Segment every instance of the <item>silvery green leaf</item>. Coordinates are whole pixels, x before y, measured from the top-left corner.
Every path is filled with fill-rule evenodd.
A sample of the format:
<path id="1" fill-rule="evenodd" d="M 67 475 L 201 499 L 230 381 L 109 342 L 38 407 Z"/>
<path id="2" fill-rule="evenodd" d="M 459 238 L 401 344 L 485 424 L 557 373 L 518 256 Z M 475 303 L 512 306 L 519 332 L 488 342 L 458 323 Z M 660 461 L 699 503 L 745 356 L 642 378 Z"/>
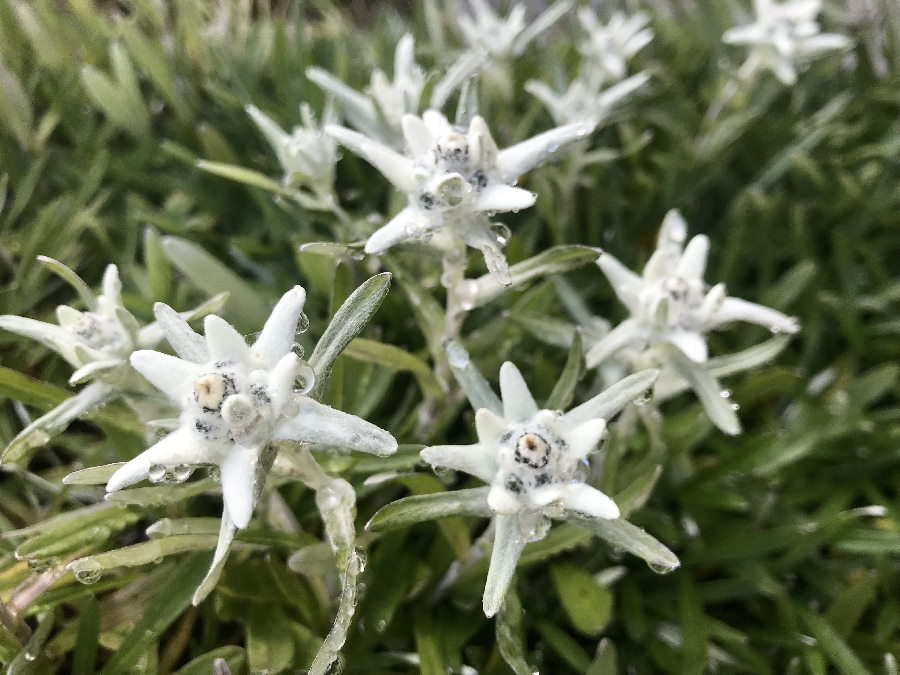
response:
<path id="1" fill-rule="evenodd" d="M 457 381 L 464 392 L 474 410 L 485 408 L 499 415 L 503 414 L 503 406 L 500 399 L 474 364 L 465 348 L 460 343 L 450 340 L 444 345 L 449 365 Z"/>
<path id="2" fill-rule="evenodd" d="M 88 468 L 70 473 L 64 477 L 62 482 L 67 485 L 98 485 L 107 483 L 109 479 L 124 463 L 119 462 Z"/>
<path id="3" fill-rule="evenodd" d="M 279 182 L 257 171 L 240 166 L 226 163 L 203 160 L 198 160 L 196 164 L 197 168 L 227 179 L 271 192 L 286 197 L 295 197 L 295 191 L 286 187 Z"/>
<path id="4" fill-rule="evenodd" d="M 341 579 L 342 590 L 337 613 L 331 629 L 326 637 L 309 670 L 309 675 L 326 675 L 346 640 L 351 621 L 356 608 L 359 587 L 358 578 L 366 563 L 360 553 L 354 550 L 350 554 L 346 569 Z"/>
<path id="5" fill-rule="evenodd" d="M 36 257 L 38 261 L 53 272 L 71 286 L 79 295 L 88 310 L 93 311 L 97 311 L 97 300 L 95 295 L 84 281 L 70 268 L 59 261 L 47 256 L 40 255 Z"/>
<path id="6" fill-rule="evenodd" d="M 514 585 L 511 585 L 508 591 L 495 623 L 495 632 L 498 648 L 504 660 L 516 675 L 532 675 L 532 671 L 527 662 L 524 649 L 524 633 L 522 623 L 522 607 Z"/>
<path id="7" fill-rule="evenodd" d="M 391 280 L 391 273 L 381 273 L 370 278 L 356 289 L 338 309 L 315 348 L 309 360 L 316 373 L 316 383 L 309 396 L 316 397 L 322 393 L 333 363 L 350 341 L 359 334 L 377 310 L 389 289 Z"/>
<path id="8" fill-rule="evenodd" d="M 383 255 L 382 259 L 395 275 L 399 286 L 407 296 L 413 314 L 425 338 L 431 352 L 435 360 L 439 360 L 443 352 L 444 311 L 434 298 L 412 274 L 408 274 L 390 255 Z"/>
<path id="9" fill-rule="evenodd" d="M 178 485 L 167 485 L 148 487 L 131 488 L 108 493 L 104 498 L 109 502 L 117 504 L 129 504 L 139 506 L 152 506 L 173 503 L 201 494 L 217 487 L 218 483 L 209 479 L 204 479 L 199 481 Z"/>
<path id="10" fill-rule="evenodd" d="M 537 339 L 551 346 L 567 348 L 571 346 L 573 337 L 577 330 L 575 326 L 569 322 L 546 316 L 512 310 L 509 314 L 509 318 L 531 334 Z"/>
<path id="11" fill-rule="evenodd" d="M 126 361 L 122 359 L 106 359 L 104 360 L 92 361 L 73 372 L 69 379 L 69 384 L 73 386 L 81 384 L 96 377 L 106 371 L 112 370 L 127 365 Z"/>
<path id="12" fill-rule="evenodd" d="M 224 291 L 228 293 L 228 306 L 231 312 L 241 318 L 243 322 L 257 327 L 263 325 L 269 314 L 270 303 L 265 300 L 246 282 L 225 265 L 196 244 L 187 240 L 172 236 L 167 236 L 162 239 L 163 250 L 174 266 L 197 287 L 209 295 L 218 295 Z"/>
<path id="13" fill-rule="evenodd" d="M 647 369 L 626 377 L 599 394 L 566 413 L 564 417 L 567 424 L 578 425 L 595 418 L 609 419 L 621 410 L 624 406 L 645 394 L 653 385 L 660 371 L 653 369 Z"/>
<path id="14" fill-rule="evenodd" d="M 300 245 L 299 252 L 331 257 L 340 260 L 348 258 L 355 258 L 361 254 L 365 241 L 344 244 L 336 242 L 321 242 L 311 242 Z"/>
<path id="15" fill-rule="evenodd" d="M 141 515 L 133 511 L 105 504 L 98 504 L 55 516 L 30 527 L 4 533 L 4 538 L 29 537 L 26 541 L 17 547 L 16 553 L 19 558 L 39 558 L 48 557 L 76 550 L 87 545 L 93 545 L 137 521 Z"/>
<path id="16" fill-rule="evenodd" d="M 372 363 L 392 370 L 409 371 L 415 376 L 426 396 L 436 399 L 442 397 L 442 390 L 438 381 L 428 364 L 418 357 L 396 346 L 363 338 L 356 338 L 347 345 L 344 353 L 350 358 L 361 361 Z"/>
<path id="17" fill-rule="evenodd" d="M 488 486 L 479 488 L 465 489 L 406 497 L 388 504 L 375 513 L 366 525 L 366 529 L 373 532 L 381 532 L 402 528 L 423 521 L 453 516 L 467 516 L 488 517 L 493 514 L 487 504 Z"/>
<path id="18" fill-rule="evenodd" d="M 340 104 L 341 111 L 348 121 L 363 133 L 376 137 L 381 135 L 381 126 L 377 121 L 378 117 L 374 105 L 370 99 L 351 88 L 324 69 L 316 67 L 311 67 L 306 70 L 306 76 L 329 94 Z"/>
<path id="19" fill-rule="evenodd" d="M 216 535 L 179 535 L 159 538 L 78 559 L 68 564 L 67 568 L 73 571 L 77 577 L 82 574 L 101 573 L 106 570 L 121 567 L 131 567 L 149 564 L 169 555 L 190 551 L 211 549 L 216 544 Z"/>
<path id="20" fill-rule="evenodd" d="M 720 430 L 729 435 L 735 435 L 741 433 L 741 425 L 730 398 L 722 395 L 722 387 L 708 368 L 706 364 L 696 363 L 683 356 L 679 350 L 669 347 L 666 351 L 672 365 L 687 382 L 697 396 L 710 419 Z"/>
<path id="21" fill-rule="evenodd" d="M 100 406 L 115 396 L 116 392 L 106 384 L 96 382 L 89 385 L 42 416 L 35 420 L 12 439 L 0 456 L 0 463 L 23 463 L 38 448 L 44 445 L 61 432 L 74 420 L 90 410 Z"/>
<path id="22" fill-rule="evenodd" d="M 643 472 L 627 487 L 615 495 L 614 500 L 623 516 L 627 516 L 634 511 L 642 507 L 650 497 L 657 482 L 662 473 L 662 465 L 657 465 Z"/>
<path id="23" fill-rule="evenodd" d="M 518 561 L 526 542 L 520 527 L 518 514 L 508 515 L 497 514 L 495 518 L 496 528 L 493 548 L 483 596 L 483 609 L 486 617 L 492 617 L 499 611 L 514 574 Z"/>
<path id="24" fill-rule="evenodd" d="M 50 664 L 48 656 L 44 654 L 44 647 L 50 635 L 55 622 L 55 612 L 50 612 L 43 616 L 35 630 L 22 650 L 9 662 L 5 671 L 7 675 L 32 675 L 37 673 L 50 671 Z"/>
<path id="25" fill-rule="evenodd" d="M 582 374 L 583 354 L 581 337 L 580 333 L 576 331 L 573 336 L 570 349 L 565 366 L 546 403 L 545 408 L 552 410 L 564 410 L 571 404 L 578 381 Z"/>
<path id="26" fill-rule="evenodd" d="M 611 520 L 586 518 L 573 513 L 567 513 L 566 519 L 570 522 L 589 531 L 607 542 L 611 545 L 625 550 L 645 560 L 652 569 L 660 573 L 667 573 L 675 570 L 681 565 L 677 556 L 660 542 L 641 529 L 622 518 Z"/>
<path id="27" fill-rule="evenodd" d="M 521 286 L 537 278 L 562 273 L 595 261 L 602 254 L 600 249 L 578 245 L 556 246 L 526 260 L 513 265 L 509 269 L 511 284 L 507 286 L 500 285 L 490 273 L 474 281 L 472 300 L 473 307 L 479 307 L 499 296 L 507 289 Z"/>

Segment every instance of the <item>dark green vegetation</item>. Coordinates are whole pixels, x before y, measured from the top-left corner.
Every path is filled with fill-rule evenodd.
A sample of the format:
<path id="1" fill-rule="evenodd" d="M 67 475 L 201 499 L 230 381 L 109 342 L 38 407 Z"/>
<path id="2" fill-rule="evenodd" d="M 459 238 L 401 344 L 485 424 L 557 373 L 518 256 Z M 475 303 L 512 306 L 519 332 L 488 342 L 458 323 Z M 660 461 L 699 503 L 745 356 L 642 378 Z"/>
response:
<path id="1" fill-rule="evenodd" d="M 565 159 L 527 174 L 522 184 L 540 194 L 535 207 L 504 219 L 514 234 L 506 253 L 512 263 L 562 242 L 601 246 L 632 266 L 644 263 L 664 212 L 679 207 L 694 232 L 709 233 L 713 243 L 708 279 L 725 281 L 730 293 L 798 315 L 804 329 L 773 365 L 729 380 L 745 431 L 734 439 L 714 430 L 693 398 L 683 395 L 663 405 L 665 448 L 654 447 L 641 432 L 626 447 L 613 443 L 601 485 L 609 495 L 653 495 L 630 518 L 680 555 L 682 569 L 664 577 L 581 532 L 559 526 L 525 551 L 518 571 L 518 604 L 511 595 L 498 632 L 479 610 L 486 565 L 473 566 L 437 601 L 433 591 L 453 560 L 464 558 L 486 520 L 451 518 L 375 536 L 361 530 L 376 509 L 403 495 L 443 490 L 449 478 L 416 465 L 416 445 L 389 459 L 337 455 L 324 463 L 357 487 L 360 543 L 366 550 L 365 586 L 344 653 L 347 671 L 444 673 L 468 664 L 484 674 L 509 672 L 503 658 L 524 634 L 527 661 L 546 673 L 705 672 L 897 673 L 900 656 L 900 384 L 900 12 L 892 0 L 875 0 L 880 17 L 851 23 L 841 10 L 826 15 L 826 24 L 855 38 L 853 57 L 826 56 L 788 89 L 766 76 L 706 130 L 702 116 L 741 54 L 718 41 L 733 21 L 732 3 L 712 3 L 701 17 L 678 7 L 652 18 L 656 39 L 634 61 L 654 78 L 617 120 L 594 134 L 593 147 L 609 149 L 608 160 L 577 171 Z M 334 259 L 297 250 L 303 242 L 357 239 L 327 214 L 310 212 L 259 187 L 231 182 L 195 168 L 196 159 L 239 164 L 277 179 L 282 170 L 242 107 L 250 101 L 288 127 L 304 101 L 321 111 L 322 94 L 302 73 L 316 63 L 362 89 L 374 64 L 389 68 L 396 39 L 414 22 L 419 63 L 442 66 L 455 36 L 422 17 L 376 13 L 359 24 L 327 3 L 233 3 L 230 19 L 204 15 L 212 3 L 104 3 L 1 0 L 0 16 L 0 312 L 51 321 L 56 304 L 74 302 L 73 292 L 34 260 L 39 253 L 66 262 L 95 288 L 107 262 L 119 264 L 130 310 L 147 320 L 157 299 L 184 310 L 214 290 L 233 290 L 223 316 L 250 331 L 269 307 L 234 300 L 248 287 L 202 288 L 170 262 L 158 241 L 163 234 L 189 238 L 224 262 L 268 304 L 296 282 L 308 289 L 309 348 L 339 303 L 380 265 L 377 259 Z M 157 564 L 110 570 L 94 585 L 79 584 L 63 565 L 77 557 L 146 540 L 143 529 L 160 519 L 217 516 L 220 502 L 209 495 L 165 506 L 152 501 L 108 508 L 42 540 L 26 532 L 0 540 L 0 659 L 15 672 L 208 672 L 219 655 L 237 672 L 307 668 L 331 622 L 337 598 L 312 492 L 287 481 L 259 509 L 212 596 L 196 609 L 189 599 L 209 563 L 206 551 L 166 555 Z M 440 299 L 439 258 L 406 247 L 381 261 L 395 274 L 393 288 L 364 336 L 408 351 L 411 357 L 363 343 L 337 361 L 325 399 L 392 431 L 402 444 L 475 442 L 471 414 L 455 392 L 437 407 L 439 417 L 423 434 L 418 424 L 423 397 L 434 394 L 428 346 L 409 298 L 422 288 Z M 75 469 L 131 458 L 147 446 L 127 407 L 115 402 L 74 425 L 23 467 L 3 467 L 0 530 L 22 530 L 96 501 L 101 491 L 61 487 L 61 477 Z M 500 297 L 468 317 L 463 339 L 482 371 L 493 380 L 503 359 L 515 360 L 538 398 L 549 396 L 566 361 L 567 349 L 548 346 L 539 335 L 570 320 L 549 280 Z M 0 441 L 4 445 L 21 429 L 23 408 L 33 417 L 63 399 L 70 368 L 31 341 L 3 333 L 0 337 Z M 521 90 L 525 79 L 563 80 L 576 61 L 571 45 L 550 36 L 515 63 L 514 99 L 505 102 L 484 86 L 479 107 L 503 146 L 553 126 L 542 107 Z M 356 218 L 389 210 L 387 183 L 357 157 L 346 152 L 337 169 L 341 205 Z M 622 311 L 598 269 L 589 265 L 565 276 L 594 314 L 618 321 Z M 712 353 L 726 353 L 760 341 L 763 330 L 741 326 L 713 337 Z M 889 73 L 877 78 L 868 45 L 880 32 Z M 405 475 L 374 485 L 361 484 L 368 475 L 395 469 Z M 579 382 L 578 401 L 596 389 L 590 372 Z M 26 541 L 32 565 L 13 555 Z"/>

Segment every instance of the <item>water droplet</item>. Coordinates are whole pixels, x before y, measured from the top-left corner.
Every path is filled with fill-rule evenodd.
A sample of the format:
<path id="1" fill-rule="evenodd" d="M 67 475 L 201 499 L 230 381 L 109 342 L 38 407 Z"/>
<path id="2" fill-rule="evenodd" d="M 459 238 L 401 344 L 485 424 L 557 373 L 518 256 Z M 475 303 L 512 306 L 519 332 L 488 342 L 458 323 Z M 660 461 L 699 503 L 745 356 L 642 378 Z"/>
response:
<path id="1" fill-rule="evenodd" d="M 498 244 L 502 247 L 506 245 L 511 237 L 511 232 L 508 226 L 502 223 L 492 223 L 490 228 Z"/>
<path id="2" fill-rule="evenodd" d="M 86 558 L 74 562 L 69 566 L 75 573 L 76 580 L 83 584 L 88 585 L 96 583 L 101 577 L 103 573 L 103 569 L 101 564 L 90 558 Z"/>
<path id="3" fill-rule="evenodd" d="M 305 350 L 303 346 L 297 342 L 293 342 L 293 351 L 298 357 L 302 359 L 305 354 Z"/>
<path id="4" fill-rule="evenodd" d="M 732 411 L 738 412 L 736 411 L 740 410 L 740 404 L 736 403 L 732 403 L 730 407 Z"/>
<path id="5" fill-rule="evenodd" d="M 644 406 L 650 401 L 651 397 L 649 390 L 648 390 L 641 393 L 638 397 L 633 400 L 633 403 L 637 406 Z"/>
<path id="6" fill-rule="evenodd" d="M 561 146 L 557 143 L 551 143 L 553 144 L 549 145 L 547 149 L 550 154 L 554 153 L 558 151 L 560 147 Z"/>
<path id="7" fill-rule="evenodd" d="M 160 483 L 166 480 L 167 467 L 159 464 L 152 464 L 148 470 L 148 479 L 154 483 Z"/>
<path id="8" fill-rule="evenodd" d="M 678 563 L 674 563 L 658 560 L 646 561 L 650 569 L 657 574 L 667 574 L 672 572 L 677 569 L 681 565 Z"/>
<path id="9" fill-rule="evenodd" d="M 306 394 L 312 389 L 315 383 L 315 370 L 305 361 L 300 363 L 300 364 L 295 382 L 294 392 L 301 395 Z"/>
<path id="10" fill-rule="evenodd" d="M 170 474 L 172 483 L 183 483 L 193 474 L 193 467 L 186 464 L 179 464 L 172 467 L 168 473 Z"/>
<path id="11" fill-rule="evenodd" d="M 454 342 L 447 345 L 446 350 L 449 363 L 453 368 L 464 368 L 469 365 L 470 359 L 469 354 L 462 346 Z"/>
<path id="12" fill-rule="evenodd" d="M 732 394 L 731 390 L 727 389 L 724 389 L 720 391 L 720 396 L 723 398 L 730 398 Z"/>
<path id="13" fill-rule="evenodd" d="M 220 468 L 216 465 L 212 465 L 208 467 L 208 477 L 212 480 L 216 482 L 221 482 L 221 473 Z"/>

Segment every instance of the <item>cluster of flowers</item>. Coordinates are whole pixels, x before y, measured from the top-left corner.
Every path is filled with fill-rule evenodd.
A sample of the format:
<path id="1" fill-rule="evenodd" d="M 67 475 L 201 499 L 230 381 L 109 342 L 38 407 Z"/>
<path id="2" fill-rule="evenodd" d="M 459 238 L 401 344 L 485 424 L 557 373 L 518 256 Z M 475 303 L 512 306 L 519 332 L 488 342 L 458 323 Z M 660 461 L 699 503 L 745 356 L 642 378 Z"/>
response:
<path id="1" fill-rule="evenodd" d="M 209 580 L 220 570 L 236 530 L 247 527 L 282 443 L 340 447 L 385 456 L 399 447 L 392 434 L 362 419 L 324 405 L 313 397 L 313 384 L 328 371 L 304 360 L 293 342 L 303 318 L 304 289 L 298 285 L 283 295 L 252 344 L 214 313 L 218 300 L 183 315 L 158 302 L 154 308 L 156 322 L 144 327 L 124 308 L 116 266 L 107 268 L 102 294 L 96 297 L 72 271 L 49 258 L 45 262 L 78 290 L 86 311 L 64 306 L 58 309 L 58 325 L 12 316 L 0 317 L 0 328 L 32 338 L 55 350 L 75 368 L 71 384 L 92 381 L 87 397 L 81 393 L 23 431 L 6 452 L 40 444 L 84 412 L 114 397 L 146 397 L 148 381 L 179 411 L 174 430 L 136 457 L 112 471 L 105 488 L 116 492 L 145 480 L 186 480 L 196 467 L 213 468 L 223 494 L 222 528 Z M 470 399 L 475 411 L 477 445 L 426 447 L 420 454 L 425 463 L 469 473 L 488 485 L 465 493 L 471 511 L 493 515 L 494 547 L 484 595 L 485 614 L 498 612 L 524 544 L 543 536 L 551 519 L 570 519 L 577 523 L 622 520 L 616 502 L 586 482 L 585 464 L 606 434 L 609 419 L 651 389 L 656 403 L 688 387 L 695 392 L 713 422 L 727 434 L 741 431 L 734 404 L 722 392 L 717 377 L 756 366 L 779 348 L 710 359 L 706 334 L 738 320 L 759 324 L 780 335 L 798 331 L 797 321 L 772 309 L 727 295 L 724 286 L 703 281 L 710 240 L 701 234 L 687 241 L 687 225 L 674 210 L 662 224 L 656 249 L 639 275 L 607 253 L 597 263 L 631 316 L 588 346 L 586 366 L 601 369 L 610 387 L 567 412 L 540 408 L 515 365 L 506 362 L 499 371 L 500 398 L 483 386 Z M 323 70 L 312 68 L 307 75 L 334 97 L 351 129 L 336 125 L 337 112 L 329 105 L 320 129 L 308 107 L 303 110 L 304 125 L 287 134 L 254 106 L 247 109 L 275 149 L 287 185 L 301 185 L 322 204 L 331 203 L 338 143 L 369 161 L 406 199 L 406 206 L 366 240 L 365 251 L 374 255 L 410 240 L 425 241 L 450 255 L 469 245 L 483 253 L 489 271 L 500 284 L 509 285 L 512 278 L 502 250 L 507 234 L 492 221 L 494 214 L 531 207 L 537 195 L 516 185 L 521 176 L 565 147 L 586 140 L 616 102 L 648 81 L 646 72 L 627 77 L 627 61 L 654 38 L 645 15 L 616 15 L 604 26 L 589 9 L 577 13 L 585 37 L 579 47 L 583 60 L 578 76 L 561 95 L 534 81 L 527 88 L 544 102 L 561 126 L 500 150 L 484 118 L 474 114 L 462 125 L 453 124 L 434 106 L 419 114 L 426 73 L 415 62 L 411 35 L 397 44 L 393 79 L 376 70 L 367 93 L 356 92 Z M 796 78 L 796 68 L 818 52 L 847 46 L 843 36 L 818 34 L 817 1 L 756 2 L 757 22 L 727 32 L 726 42 L 749 45 L 753 68 L 768 67 L 785 83 Z M 557 3 L 528 27 L 518 6 L 503 20 L 483 2 L 475 2 L 476 16 L 462 18 L 459 26 L 470 48 L 440 91 L 446 92 L 468 76 L 466 63 L 482 69 L 516 55 L 571 8 L 568 2 Z M 357 330 L 371 314 L 341 317 Z M 176 356 L 150 350 L 165 338 Z M 205 314 L 202 337 L 187 322 Z"/>

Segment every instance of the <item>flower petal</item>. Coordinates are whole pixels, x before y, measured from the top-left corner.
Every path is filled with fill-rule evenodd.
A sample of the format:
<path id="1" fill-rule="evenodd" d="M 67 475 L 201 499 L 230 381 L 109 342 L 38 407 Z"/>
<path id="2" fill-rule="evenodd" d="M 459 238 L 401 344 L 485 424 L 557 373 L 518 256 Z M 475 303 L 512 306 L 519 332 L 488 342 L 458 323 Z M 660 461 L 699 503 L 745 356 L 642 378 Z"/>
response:
<path id="1" fill-rule="evenodd" d="M 407 206 L 396 215 L 386 224 L 370 236 L 365 245 L 365 252 L 371 254 L 378 254 L 402 242 L 415 237 L 418 232 L 424 233 L 429 229 L 430 223 L 420 210 L 411 206 Z"/>
<path id="2" fill-rule="evenodd" d="M 76 339 L 74 335 L 65 329 L 58 325 L 12 315 L 2 315 L 0 319 L 0 329 L 15 333 L 34 340 L 56 352 L 77 369 L 81 364 L 74 351 L 74 346 Z"/>
<path id="3" fill-rule="evenodd" d="M 504 418 L 509 422 L 517 422 L 530 417 L 537 412 L 538 408 L 518 368 L 511 362 L 507 361 L 501 366 L 499 380 L 501 396 L 504 407 Z"/>
<path id="4" fill-rule="evenodd" d="M 697 332 L 677 329 L 668 331 L 665 335 L 666 340 L 675 346 L 686 356 L 693 361 L 700 363 L 706 362 L 708 355 L 708 351 L 705 337 Z"/>
<path id="5" fill-rule="evenodd" d="M 702 280 L 704 275 L 709 249 L 709 239 L 704 235 L 697 235 L 690 240 L 686 246 L 678 263 L 676 270 L 676 274 L 680 277 L 687 279 L 693 279 Z"/>
<path id="6" fill-rule="evenodd" d="M 502 605 L 505 595 L 515 571 L 517 563 L 525 544 L 525 539 L 520 530 L 517 515 L 496 515 L 495 520 L 495 530 L 494 543 L 486 582 L 483 597 L 483 609 L 486 616 L 491 617 L 497 613 Z"/>
<path id="7" fill-rule="evenodd" d="M 117 266 L 113 264 L 109 264 L 105 269 L 101 284 L 102 294 L 108 306 L 112 307 L 117 306 L 122 306 L 121 293 L 122 285 L 120 280 Z"/>
<path id="8" fill-rule="evenodd" d="M 512 183 L 532 168 L 551 159 L 556 152 L 568 145 L 588 136 L 593 130 L 592 125 L 587 123 L 575 123 L 554 128 L 503 150 L 498 153 L 497 163 L 500 179 L 503 183 Z"/>
<path id="9" fill-rule="evenodd" d="M 434 145 L 435 141 L 434 137 L 422 119 L 416 115 L 408 114 L 402 117 L 401 122 L 404 138 L 414 157 L 425 155 L 430 152 Z"/>
<path id="10" fill-rule="evenodd" d="M 324 130 L 341 144 L 370 163 L 380 172 L 398 189 L 404 192 L 413 192 L 418 186 L 413 170 L 413 161 L 392 149 L 357 132 L 335 125 L 327 125 Z"/>
<path id="11" fill-rule="evenodd" d="M 182 427 L 168 435 L 118 469 L 109 480 L 106 487 L 107 492 L 117 491 L 147 478 L 151 466 L 156 465 L 196 464 L 201 463 L 217 463 L 219 456 L 218 448 L 214 448 L 211 444 L 205 443 L 195 434 L 187 428 Z"/>
<path id="12" fill-rule="evenodd" d="M 487 167 L 492 167 L 496 164 L 499 151 L 492 134 L 488 126 L 483 117 L 476 115 L 472 119 L 469 125 L 468 136 L 470 150 L 472 153 L 472 159 L 478 166 Z"/>
<path id="13" fill-rule="evenodd" d="M 383 456 L 395 453 L 398 443 L 390 433 L 356 416 L 335 409 L 306 397 L 301 397 L 298 414 L 276 429 L 274 436 L 279 439 L 341 447 Z"/>
<path id="14" fill-rule="evenodd" d="M 306 70 L 306 76 L 339 102 L 343 114 L 350 123 L 361 131 L 372 134 L 376 133 L 379 126 L 376 122 L 378 116 L 372 101 L 367 97 L 348 86 L 323 69 L 316 67 L 311 67 Z"/>
<path id="15" fill-rule="evenodd" d="M 197 363 L 204 363 L 211 360 L 204 337 L 195 332 L 181 315 L 169 306 L 163 303 L 155 303 L 154 308 L 154 313 L 160 328 L 176 354 L 183 359 Z"/>
<path id="16" fill-rule="evenodd" d="M 603 337 L 588 350 L 585 356 L 587 368 L 595 368 L 623 348 L 642 341 L 646 339 L 645 330 L 638 321 L 631 319 L 626 319 Z"/>
<path id="17" fill-rule="evenodd" d="M 569 431 L 564 432 L 570 453 L 576 458 L 584 458 L 594 450 L 606 432 L 606 420 L 602 418 L 596 418 L 582 423 Z"/>
<path id="18" fill-rule="evenodd" d="M 475 417 L 476 430 L 479 442 L 487 447 L 492 447 L 497 441 L 506 428 L 507 424 L 506 420 L 487 408 L 476 410 Z"/>
<path id="19" fill-rule="evenodd" d="M 301 370 L 303 362 L 295 352 L 287 352 L 271 370 L 268 383 L 268 388 L 272 396 L 272 403 L 275 409 L 279 409 L 290 401 L 294 393 L 294 385 Z M 307 383 L 308 387 L 313 383 Z"/>
<path id="20" fill-rule="evenodd" d="M 447 135 L 453 131 L 453 130 L 445 116 L 437 110 L 433 109 L 429 109 L 424 112 L 422 116 L 422 120 L 434 138 Z"/>
<path id="21" fill-rule="evenodd" d="M 259 455 L 259 447 L 248 448 L 234 444 L 220 465 L 222 490 L 224 504 L 235 526 L 240 529 L 247 527 L 252 516 L 256 500 L 256 471 Z"/>
<path id="22" fill-rule="evenodd" d="M 659 374 L 659 370 L 649 369 L 640 371 L 626 377 L 614 385 L 563 415 L 563 423 L 568 426 L 578 426 L 590 420 L 598 418 L 608 420 L 620 411 L 624 406 L 645 394 L 653 385 Z"/>
<path id="23" fill-rule="evenodd" d="M 211 360 L 216 361 L 224 361 L 247 362 L 249 354 L 249 349 L 242 335 L 235 330 L 227 321 L 215 315 L 208 315 L 204 321 L 205 337 Z"/>
<path id="24" fill-rule="evenodd" d="M 564 485 L 564 503 L 567 510 L 592 517 L 597 518 L 612 520 L 620 517 L 620 510 L 612 499 L 598 490 L 585 483 Z"/>
<path id="25" fill-rule="evenodd" d="M 702 404 L 706 413 L 714 424 L 725 433 L 731 435 L 738 435 L 741 431 L 740 422 L 736 414 L 732 400 L 728 397 L 722 395 L 722 387 L 709 370 L 706 364 L 697 363 L 686 358 L 677 350 L 670 349 L 671 362 L 682 377 L 686 379 Z"/>
<path id="26" fill-rule="evenodd" d="M 479 444 L 472 445 L 447 445 L 426 447 L 420 453 L 422 460 L 430 465 L 464 472 L 479 478 L 487 483 L 492 481 L 496 472 L 496 463 L 493 451 L 490 446 Z"/>
<path id="27" fill-rule="evenodd" d="M 202 373 L 199 365 L 176 357 L 149 350 L 140 350 L 131 354 L 130 359 L 131 365 L 155 387 L 161 391 L 176 404 L 181 405 L 183 397 L 190 389 L 191 383 Z"/>
<path id="28" fill-rule="evenodd" d="M 639 310 L 639 296 L 643 283 L 642 278 L 624 265 L 616 258 L 610 254 L 603 252 L 597 260 L 596 263 L 607 278 L 620 301 L 634 314 Z"/>
<path id="29" fill-rule="evenodd" d="M 220 576 L 228 555 L 237 528 L 235 526 L 229 514 L 227 507 L 224 507 L 222 516 L 217 544 L 209 571 L 194 593 L 192 600 L 192 605 L 196 606 L 205 599 L 215 586 Z"/>
<path id="30" fill-rule="evenodd" d="M 503 184 L 495 183 L 486 187 L 478 196 L 475 202 L 474 208 L 479 211 L 491 211 L 495 212 L 518 211 L 532 206 L 536 199 L 535 193 L 519 188 Z"/>
<path id="31" fill-rule="evenodd" d="M 800 325 L 796 318 L 788 316 L 778 311 L 759 304 L 732 297 L 728 297 L 723 300 L 718 311 L 713 314 L 708 322 L 708 328 L 714 328 L 732 321 L 743 321 L 764 326 L 774 333 L 785 333 L 792 334 L 799 331 Z"/>
<path id="32" fill-rule="evenodd" d="M 306 293 L 303 287 L 297 285 L 283 295 L 276 305 L 251 349 L 251 357 L 268 368 L 274 367 L 282 357 L 292 351 L 296 335 L 298 320 L 303 309 L 306 297 Z"/>

